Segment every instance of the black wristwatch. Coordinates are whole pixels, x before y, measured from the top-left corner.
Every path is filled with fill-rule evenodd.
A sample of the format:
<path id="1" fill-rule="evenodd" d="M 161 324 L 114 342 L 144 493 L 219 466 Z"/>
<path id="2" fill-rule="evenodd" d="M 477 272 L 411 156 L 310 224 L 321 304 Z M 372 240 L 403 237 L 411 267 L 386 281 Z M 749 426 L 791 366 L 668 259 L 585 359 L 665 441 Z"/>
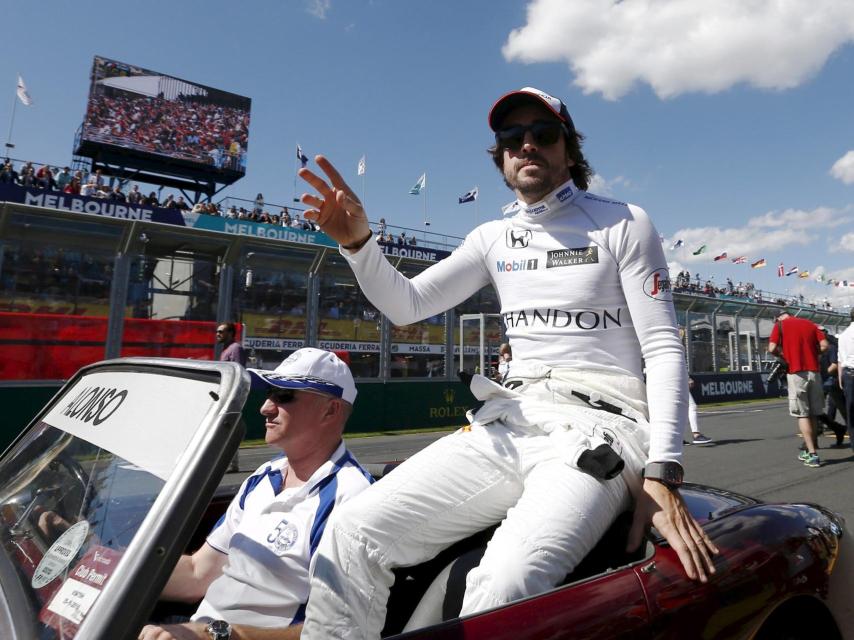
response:
<path id="1" fill-rule="evenodd" d="M 215 620 L 208 623 L 206 630 L 211 640 L 230 640 L 232 629 L 230 624 L 224 620 Z"/>
<path id="2" fill-rule="evenodd" d="M 684 471 L 682 465 L 676 462 L 670 461 L 664 462 L 652 462 L 647 464 L 644 470 L 643 475 L 644 479 L 649 479 L 661 482 L 671 488 L 677 488 L 681 486 L 683 482 Z"/>

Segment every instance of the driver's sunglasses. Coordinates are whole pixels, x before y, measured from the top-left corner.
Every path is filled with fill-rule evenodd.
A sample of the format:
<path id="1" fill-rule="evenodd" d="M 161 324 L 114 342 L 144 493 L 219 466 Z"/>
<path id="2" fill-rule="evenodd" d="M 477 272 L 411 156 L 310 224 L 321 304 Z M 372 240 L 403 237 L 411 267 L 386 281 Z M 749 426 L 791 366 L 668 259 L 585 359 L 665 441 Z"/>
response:
<path id="1" fill-rule="evenodd" d="M 518 152 L 524 143 L 526 133 L 530 132 L 534 142 L 537 146 L 549 146 L 558 142 L 563 131 L 563 125 L 558 122 L 536 122 L 530 125 L 517 125 L 495 131 L 496 144 L 513 152 Z"/>
<path id="2" fill-rule="evenodd" d="M 295 390 L 286 388 L 271 388 L 267 394 L 267 398 L 278 404 L 287 404 L 294 400 L 295 396 Z"/>

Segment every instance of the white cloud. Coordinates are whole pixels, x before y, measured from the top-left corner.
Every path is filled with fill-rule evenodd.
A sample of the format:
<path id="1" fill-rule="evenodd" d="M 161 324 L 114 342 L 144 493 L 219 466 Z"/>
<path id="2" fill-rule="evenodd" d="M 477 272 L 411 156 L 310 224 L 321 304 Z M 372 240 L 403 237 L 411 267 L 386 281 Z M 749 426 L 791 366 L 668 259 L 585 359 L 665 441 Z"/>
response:
<path id="1" fill-rule="evenodd" d="M 832 176 L 846 184 L 850 184 L 854 183 L 854 151 L 848 151 L 847 153 L 835 162 L 830 171 Z"/>
<path id="2" fill-rule="evenodd" d="M 835 253 L 838 252 L 854 252 L 854 232 L 850 232 L 843 235 L 840 239 L 838 243 L 832 245 L 830 250 Z"/>
<path id="3" fill-rule="evenodd" d="M 854 4 L 848 0 L 794 0 L 771 2 L 756 0 L 679 0 L 532 0 L 528 5 L 526 25 L 511 32 L 502 51 L 507 60 L 528 63 L 566 61 L 584 93 L 601 93 L 606 99 L 617 100 L 640 82 L 648 83 L 659 97 L 668 98 L 689 92 L 717 93 L 742 82 L 762 89 L 791 89 L 817 73 L 834 51 L 854 39 Z"/>
<path id="4" fill-rule="evenodd" d="M 838 210 L 826 207 L 819 207 L 809 211 L 790 209 L 779 212 L 770 212 L 753 218 L 748 221 L 748 226 L 753 228 L 766 227 L 784 227 L 794 230 L 809 230 L 817 228 L 830 228 L 846 224 L 852 220 L 847 210 Z"/>
<path id="5" fill-rule="evenodd" d="M 618 176 L 610 180 L 605 178 L 599 174 L 594 174 L 589 181 L 588 191 L 595 194 L 610 197 L 615 197 L 614 188 L 619 186 L 628 187 L 631 185 L 630 181 L 622 176 Z"/>
<path id="6" fill-rule="evenodd" d="M 778 212 L 771 212 L 749 219 L 744 226 L 727 228 L 715 227 L 682 228 L 665 240 L 665 250 L 668 255 L 687 262 L 708 262 L 710 257 L 727 251 L 729 259 L 744 255 L 757 260 L 767 252 L 778 251 L 788 246 L 806 246 L 818 238 L 809 232 L 825 228 L 831 228 L 851 222 L 850 209 L 837 210 L 825 207 L 819 207 L 810 211 L 790 209 Z M 684 247 L 675 250 L 669 249 L 677 239 L 683 239 Z M 703 245 L 707 246 L 706 252 L 694 257 L 692 252 Z M 842 241 L 849 237 L 854 238 L 854 232 L 842 236 Z"/>
<path id="7" fill-rule="evenodd" d="M 320 19 L 325 19 L 327 13 L 331 7 L 331 0 L 309 0 L 307 8 L 308 13 Z"/>

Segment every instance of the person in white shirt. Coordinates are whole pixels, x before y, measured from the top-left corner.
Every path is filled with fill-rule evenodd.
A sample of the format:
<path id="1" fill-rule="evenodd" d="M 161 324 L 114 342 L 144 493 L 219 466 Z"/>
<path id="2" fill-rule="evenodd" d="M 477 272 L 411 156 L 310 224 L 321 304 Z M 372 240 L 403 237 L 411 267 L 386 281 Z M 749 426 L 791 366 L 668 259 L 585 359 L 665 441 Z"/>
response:
<path id="1" fill-rule="evenodd" d="M 97 184 L 90 178 L 90 181 L 82 185 L 80 189 L 80 195 L 83 196 L 93 197 L 97 194 L 98 188 Z"/>
<path id="2" fill-rule="evenodd" d="M 302 623 L 309 592 L 309 572 L 330 512 L 369 486 L 373 479 L 346 449 L 341 436 L 357 393 L 349 367 L 333 353 L 313 348 L 296 350 L 274 371 L 248 369 L 255 381 L 268 386 L 268 395 L 259 412 L 266 417 L 266 443 L 287 453 L 260 466 L 242 485 L 227 511 L 198 552 L 180 558 L 162 594 L 162 599 L 194 602 L 203 599 L 190 622 L 178 625 L 147 625 L 139 635 L 140 640 L 159 640 L 214 637 L 206 630 L 210 624 L 235 626 L 241 638 L 280 637 L 263 629 L 277 629 Z"/>
<path id="3" fill-rule="evenodd" d="M 838 370 L 839 384 L 845 396 L 845 404 L 847 420 L 847 428 L 852 448 L 854 448 L 854 325 L 854 308 L 850 312 L 851 325 L 838 336 Z"/>
<path id="4" fill-rule="evenodd" d="M 502 383 L 507 378 L 512 357 L 512 351 L 510 345 L 507 343 L 502 343 L 499 348 L 496 382 Z"/>
<path id="5" fill-rule="evenodd" d="M 707 581 L 716 548 L 687 509 L 678 490 L 688 386 L 666 264 L 658 234 L 643 209 L 585 192 L 593 172 L 580 150 L 581 139 L 562 101 L 528 86 L 499 98 L 488 119 L 495 136 L 492 158 L 517 198 L 504 209 L 505 217 L 479 225 L 451 255 L 410 280 L 392 268 L 372 238 L 367 216 L 358 199 L 326 157 L 315 157 L 330 183 L 304 167 L 299 173 L 318 193 L 301 197 L 311 209 L 303 214 L 339 243 L 366 297 L 397 325 L 410 323 L 455 306 L 489 283 L 497 290 L 506 333 L 515 358 L 504 387 L 475 374 L 471 381 L 472 393 L 485 404 L 474 414 L 471 426 L 432 443 L 334 515 L 317 556 L 303 638 L 379 638 L 394 568 L 420 563 L 463 537 L 500 522 L 479 565 L 468 573 L 461 615 L 468 615 L 553 588 L 588 553 L 620 512 L 636 503 L 629 545 L 636 549 L 648 524 L 653 523 L 677 553 L 689 578 Z M 642 378 L 642 361 L 647 362 L 647 385 Z"/>

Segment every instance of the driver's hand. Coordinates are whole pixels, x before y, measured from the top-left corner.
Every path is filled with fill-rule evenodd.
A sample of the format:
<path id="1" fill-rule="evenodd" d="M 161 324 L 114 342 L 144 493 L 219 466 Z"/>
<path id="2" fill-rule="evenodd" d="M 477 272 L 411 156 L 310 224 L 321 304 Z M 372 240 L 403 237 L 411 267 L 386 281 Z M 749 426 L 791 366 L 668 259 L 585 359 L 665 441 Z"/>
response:
<path id="1" fill-rule="evenodd" d="M 678 556 L 688 577 L 704 583 L 708 581 L 708 575 L 716 573 L 712 557 L 719 552 L 705 532 L 689 512 L 677 488 L 672 489 L 658 481 L 648 479 L 643 482 L 643 489 L 637 498 L 634 516 L 627 547 L 628 552 L 638 548 L 649 525 L 654 525 Z"/>
<path id="2" fill-rule="evenodd" d="M 37 527 L 44 537 L 48 539 L 53 540 L 57 538 L 68 529 L 72 525 L 67 520 L 54 511 L 46 510 L 39 515 L 38 520 Z"/>

